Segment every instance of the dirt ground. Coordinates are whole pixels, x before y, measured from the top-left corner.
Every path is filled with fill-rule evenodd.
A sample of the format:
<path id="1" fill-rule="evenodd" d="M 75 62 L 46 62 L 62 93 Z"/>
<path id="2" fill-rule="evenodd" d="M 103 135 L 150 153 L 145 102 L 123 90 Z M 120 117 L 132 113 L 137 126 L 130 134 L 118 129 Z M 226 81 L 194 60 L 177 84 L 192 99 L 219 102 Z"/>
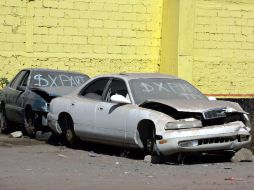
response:
<path id="1" fill-rule="evenodd" d="M 123 150 L 100 145 L 85 145 L 78 149 L 72 149 L 62 146 L 55 142 L 46 143 L 42 141 L 34 140 L 27 138 L 14 139 L 4 135 L 0 135 L 0 190 L 46 190 L 55 189 L 67 190 L 71 189 L 80 190 L 92 189 L 97 190 L 101 189 L 106 190 L 118 189 L 125 190 L 135 189 L 186 190 L 211 190 L 215 189 L 224 190 L 236 190 L 253 189 L 254 181 L 254 162 L 239 163 L 223 162 L 223 160 L 210 158 L 199 158 L 198 161 L 194 158 L 188 158 L 181 164 L 156 164 L 144 163 L 142 155 L 138 152 L 132 151 L 128 154 L 125 152 L 126 157 L 123 156 Z"/>

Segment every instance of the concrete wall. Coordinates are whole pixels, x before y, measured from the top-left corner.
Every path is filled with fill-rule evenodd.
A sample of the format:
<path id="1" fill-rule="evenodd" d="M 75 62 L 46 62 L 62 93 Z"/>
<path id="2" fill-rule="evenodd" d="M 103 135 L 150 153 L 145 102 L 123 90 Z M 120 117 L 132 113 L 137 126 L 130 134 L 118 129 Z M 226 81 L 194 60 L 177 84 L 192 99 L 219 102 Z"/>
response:
<path id="1" fill-rule="evenodd" d="M 0 0 L 0 77 L 12 78 L 14 74 L 23 68 L 32 67 L 43 67 L 59 69 L 80 71 L 91 76 L 104 73 L 125 72 L 158 72 L 160 62 L 161 28 L 162 8 L 163 0 L 59 0 Z"/>

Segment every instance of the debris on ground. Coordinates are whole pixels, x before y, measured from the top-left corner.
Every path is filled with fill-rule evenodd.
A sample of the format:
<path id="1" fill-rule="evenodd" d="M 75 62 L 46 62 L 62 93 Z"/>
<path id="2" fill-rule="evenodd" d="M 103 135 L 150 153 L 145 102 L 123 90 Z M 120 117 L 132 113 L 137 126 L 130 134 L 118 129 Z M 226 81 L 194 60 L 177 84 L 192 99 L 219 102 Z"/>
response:
<path id="1" fill-rule="evenodd" d="M 232 162 L 253 162 L 253 155 L 251 151 L 245 148 L 243 148 L 241 149 L 235 153 L 235 154 L 231 159 Z"/>
<path id="2" fill-rule="evenodd" d="M 144 158 L 144 162 L 147 163 L 151 163 L 152 159 L 151 155 L 146 155 Z"/>
<path id="3" fill-rule="evenodd" d="M 236 178 L 232 176 L 225 178 L 224 180 L 239 181 L 243 181 L 243 179 L 241 178 Z"/>
<path id="4" fill-rule="evenodd" d="M 95 153 L 92 151 L 90 151 L 89 154 L 90 157 L 99 157 L 100 155 L 96 153 Z"/>
<path id="5" fill-rule="evenodd" d="M 32 171 L 32 169 L 23 169 L 26 171 Z"/>
<path id="6" fill-rule="evenodd" d="M 52 134 L 52 132 L 47 132 L 37 131 L 35 135 L 35 137 L 37 140 L 44 141 L 48 141 Z"/>
<path id="7" fill-rule="evenodd" d="M 23 135 L 21 131 L 16 131 L 9 134 L 10 139 L 11 138 L 21 138 Z"/>
<path id="8" fill-rule="evenodd" d="M 57 154 L 58 157 L 66 158 L 68 157 L 62 154 Z"/>

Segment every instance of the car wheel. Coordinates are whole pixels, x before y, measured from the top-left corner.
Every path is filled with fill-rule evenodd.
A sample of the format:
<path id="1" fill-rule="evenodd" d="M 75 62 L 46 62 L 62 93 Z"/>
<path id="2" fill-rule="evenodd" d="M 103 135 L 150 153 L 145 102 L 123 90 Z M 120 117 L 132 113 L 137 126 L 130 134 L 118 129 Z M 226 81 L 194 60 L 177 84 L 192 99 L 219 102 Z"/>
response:
<path id="1" fill-rule="evenodd" d="M 61 128 L 63 133 L 62 132 L 64 142 L 66 145 L 73 148 L 77 145 L 78 139 L 74 131 L 73 124 L 73 122 L 71 118 L 66 116 L 63 116 L 61 119 L 60 117 L 59 124 Z"/>
<path id="2" fill-rule="evenodd" d="M 151 163 L 154 164 L 160 164 L 165 162 L 166 161 L 166 157 L 160 153 L 160 151 L 158 149 L 156 142 L 155 137 L 147 139 L 146 147 L 145 152 L 146 155 L 151 155 Z"/>
<path id="3" fill-rule="evenodd" d="M 10 132 L 10 122 L 7 118 L 6 116 L 4 107 L 3 107 L 1 112 L 0 113 L 0 125 L 1 133 L 6 134 L 9 132 Z"/>
<path id="4" fill-rule="evenodd" d="M 25 124 L 24 129 L 25 127 L 25 133 L 29 136 L 33 138 L 35 137 L 36 130 L 35 123 L 35 114 L 31 109 L 27 109 L 29 110 L 26 110 L 25 117 Z"/>
<path id="5" fill-rule="evenodd" d="M 154 142 L 156 141 L 152 138 L 146 140 L 146 145 L 145 150 L 146 154 L 152 155 L 154 151 L 154 147 L 156 142 Z"/>

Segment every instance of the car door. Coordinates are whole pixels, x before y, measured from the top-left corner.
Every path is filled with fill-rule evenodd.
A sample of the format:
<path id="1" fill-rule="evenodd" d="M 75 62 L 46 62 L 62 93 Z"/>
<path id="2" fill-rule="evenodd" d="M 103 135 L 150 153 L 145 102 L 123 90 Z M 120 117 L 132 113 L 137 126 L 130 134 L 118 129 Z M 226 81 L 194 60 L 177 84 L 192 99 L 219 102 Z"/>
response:
<path id="1" fill-rule="evenodd" d="M 23 104 L 24 100 L 22 95 L 24 92 L 23 90 L 19 90 L 18 86 L 19 87 L 22 86 L 24 83 L 23 89 L 25 90 L 30 71 L 26 70 L 22 70 L 14 79 L 11 83 L 10 86 L 7 87 L 6 92 L 6 100 L 5 104 L 6 114 L 8 118 L 12 121 L 19 123 L 23 123 Z"/>
<path id="2" fill-rule="evenodd" d="M 85 138 L 93 139 L 97 138 L 95 130 L 95 115 L 98 104 L 102 102 L 103 93 L 109 81 L 109 78 L 106 78 L 102 77 L 104 78 L 99 78 L 92 81 L 83 88 L 80 92 L 79 96 L 71 101 L 70 103 L 69 112 L 70 112 L 74 122 L 74 129 L 77 136 Z"/>
<path id="3" fill-rule="evenodd" d="M 122 145 L 125 143 L 126 129 L 126 118 L 128 110 L 128 107 L 126 107 L 126 104 L 118 103 L 111 102 L 110 98 L 111 96 L 116 94 L 121 95 L 125 97 L 128 96 L 128 91 L 126 85 L 124 81 L 120 79 L 112 79 L 105 93 L 104 97 L 105 101 L 99 102 L 97 105 L 95 112 L 95 127 L 97 135 L 99 135 L 102 140 L 111 142 L 113 144 L 117 144 Z"/>

